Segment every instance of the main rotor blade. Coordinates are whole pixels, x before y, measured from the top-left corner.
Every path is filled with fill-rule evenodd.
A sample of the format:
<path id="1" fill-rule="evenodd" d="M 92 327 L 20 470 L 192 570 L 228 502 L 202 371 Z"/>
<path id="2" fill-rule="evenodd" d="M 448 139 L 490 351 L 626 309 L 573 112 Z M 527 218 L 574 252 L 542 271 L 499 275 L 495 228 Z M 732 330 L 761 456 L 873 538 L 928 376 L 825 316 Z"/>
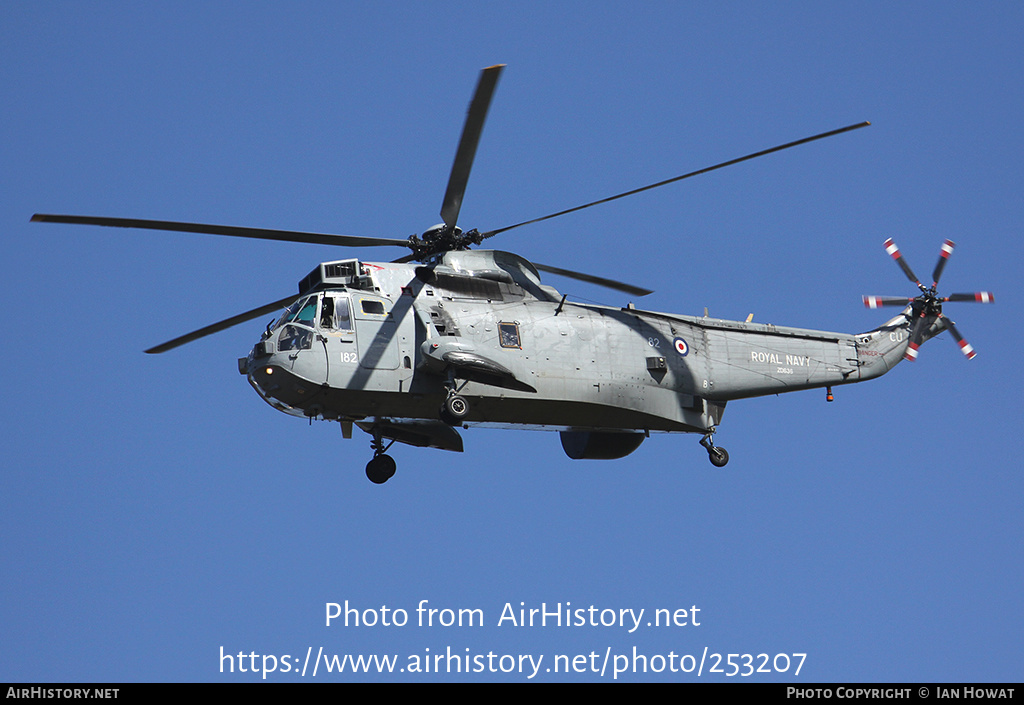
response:
<path id="1" fill-rule="evenodd" d="M 622 198 L 719 169 L 728 166 L 821 139 L 868 126 L 871 123 L 866 121 L 774 147 L 662 181 L 579 206 L 537 218 L 483 233 L 482 237 L 487 238 L 512 229 L 550 219 Z"/>
<path id="2" fill-rule="evenodd" d="M 482 70 L 473 98 L 469 106 L 466 119 L 444 197 L 440 214 L 445 225 L 450 229 L 456 225 L 466 187 L 485 120 L 496 85 L 504 65 L 495 65 Z"/>
<path id="3" fill-rule="evenodd" d="M 185 344 L 259 317 L 279 310 L 297 299 L 300 296 L 296 294 L 224 320 L 179 337 L 144 351 L 147 353 L 154 354 L 162 353 Z"/>
<path id="4" fill-rule="evenodd" d="M 937 287 L 940 278 L 949 257 L 952 253 L 955 246 L 953 241 L 946 239 L 941 247 L 939 259 L 933 272 L 933 288 Z"/>
<path id="5" fill-rule="evenodd" d="M 145 229 L 220 235 L 237 237 L 353 247 L 384 246 L 408 246 L 408 241 L 400 239 L 367 237 L 243 227 L 153 220 L 66 215 L 36 214 L 30 220 L 34 222 L 45 222 Z"/>
<path id="6" fill-rule="evenodd" d="M 570 270 L 563 269 L 532 262 L 536 269 L 549 273 L 591 283 L 637 296 L 644 296 L 653 293 L 652 290 L 613 280 Z"/>

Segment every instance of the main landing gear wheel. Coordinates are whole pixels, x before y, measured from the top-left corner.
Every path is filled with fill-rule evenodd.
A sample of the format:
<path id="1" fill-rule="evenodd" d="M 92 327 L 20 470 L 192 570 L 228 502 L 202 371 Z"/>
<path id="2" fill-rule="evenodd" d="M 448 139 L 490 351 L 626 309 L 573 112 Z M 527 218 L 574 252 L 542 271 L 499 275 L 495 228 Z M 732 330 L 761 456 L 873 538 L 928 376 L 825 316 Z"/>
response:
<path id="1" fill-rule="evenodd" d="M 728 453 L 724 448 L 715 446 L 709 452 L 709 459 L 712 464 L 717 467 L 723 467 L 728 463 L 729 457 Z"/>
<path id="2" fill-rule="evenodd" d="M 715 446 L 713 441 L 713 437 L 715 429 L 711 427 L 700 441 L 700 445 L 706 449 L 708 453 L 710 462 L 716 467 L 724 467 L 728 462 L 729 458 L 729 454 L 723 447 Z"/>
<path id="3" fill-rule="evenodd" d="M 371 459 L 366 466 L 366 475 L 369 480 L 375 484 L 383 484 L 395 474 L 397 466 L 395 460 L 389 456 L 384 454 L 380 454 Z"/>
<path id="4" fill-rule="evenodd" d="M 440 419 L 451 426 L 459 426 L 469 411 L 469 405 L 465 398 L 453 393 L 447 397 L 440 412 Z"/>

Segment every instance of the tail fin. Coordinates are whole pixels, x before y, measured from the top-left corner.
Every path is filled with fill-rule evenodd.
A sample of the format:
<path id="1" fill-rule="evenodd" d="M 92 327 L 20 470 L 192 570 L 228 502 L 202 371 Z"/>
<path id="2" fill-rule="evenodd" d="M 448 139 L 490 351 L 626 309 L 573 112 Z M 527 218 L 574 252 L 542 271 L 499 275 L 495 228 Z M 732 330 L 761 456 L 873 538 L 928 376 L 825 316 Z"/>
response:
<path id="1" fill-rule="evenodd" d="M 877 328 L 856 336 L 857 355 L 859 363 L 860 379 L 871 379 L 886 373 L 904 358 L 909 348 L 911 321 L 911 306 L 907 306 L 904 311 Z"/>
<path id="2" fill-rule="evenodd" d="M 900 315 L 894 317 L 879 327 L 856 336 L 856 342 L 860 367 L 860 379 L 869 379 L 886 373 L 902 360 L 915 360 L 919 346 L 950 327 L 950 321 L 940 314 L 915 315 L 913 305 L 908 305 Z"/>

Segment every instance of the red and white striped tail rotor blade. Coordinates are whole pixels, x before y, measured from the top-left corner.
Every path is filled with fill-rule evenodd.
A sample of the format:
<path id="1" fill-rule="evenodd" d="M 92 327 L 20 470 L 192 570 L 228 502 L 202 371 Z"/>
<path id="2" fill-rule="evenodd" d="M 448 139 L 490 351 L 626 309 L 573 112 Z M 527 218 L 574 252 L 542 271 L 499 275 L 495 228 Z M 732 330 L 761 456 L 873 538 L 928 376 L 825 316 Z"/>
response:
<path id="1" fill-rule="evenodd" d="M 964 293 L 955 293 L 942 299 L 945 302 L 963 302 L 994 303 L 994 296 L 993 292 L 983 291 L 982 292 Z"/>
<path id="2" fill-rule="evenodd" d="M 925 319 L 924 315 L 920 315 L 914 322 L 910 332 L 910 342 L 903 358 L 910 361 L 915 361 L 918 356 L 918 352 L 922 341 Z"/>
<path id="3" fill-rule="evenodd" d="M 899 306 L 904 307 L 914 300 L 906 297 L 876 296 L 870 296 L 866 295 L 861 298 L 865 306 L 872 309 L 876 309 L 885 306 Z"/>
<path id="4" fill-rule="evenodd" d="M 921 286 L 920 282 L 903 257 L 899 249 L 891 238 L 884 242 L 886 251 L 897 263 L 911 282 Z"/>
<path id="5" fill-rule="evenodd" d="M 962 353 L 969 359 L 973 359 L 976 355 L 976 353 L 972 346 L 964 339 L 957 329 L 954 323 L 948 318 L 943 316 L 944 323 L 956 341 Z"/>
<path id="6" fill-rule="evenodd" d="M 933 288 L 936 287 L 949 257 L 952 253 L 955 246 L 955 243 L 946 238 L 940 250 L 940 256 L 933 273 Z"/>

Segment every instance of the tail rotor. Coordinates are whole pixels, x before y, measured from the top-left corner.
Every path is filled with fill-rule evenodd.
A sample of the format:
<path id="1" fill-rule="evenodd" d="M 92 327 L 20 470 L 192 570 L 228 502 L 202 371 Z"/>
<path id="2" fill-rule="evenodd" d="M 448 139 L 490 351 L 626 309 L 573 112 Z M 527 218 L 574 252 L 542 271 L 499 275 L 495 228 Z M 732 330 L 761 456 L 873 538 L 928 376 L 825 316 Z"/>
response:
<path id="1" fill-rule="evenodd" d="M 947 238 L 941 247 L 938 261 L 933 271 L 933 283 L 929 288 L 919 281 L 893 240 L 889 238 L 885 242 L 886 252 L 893 258 L 910 281 L 919 287 L 921 293 L 917 297 L 863 296 L 864 305 L 873 309 L 885 306 L 911 307 L 907 317 L 912 321 L 909 344 L 904 358 L 912 361 L 917 359 L 920 346 L 924 341 L 944 329 L 948 329 L 967 359 L 973 359 L 976 354 L 973 348 L 961 335 L 953 321 L 943 315 L 942 304 L 948 302 L 994 303 L 994 296 L 991 292 L 955 293 L 943 298 L 937 295 L 937 286 L 948 260 L 956 245 Z"/>

